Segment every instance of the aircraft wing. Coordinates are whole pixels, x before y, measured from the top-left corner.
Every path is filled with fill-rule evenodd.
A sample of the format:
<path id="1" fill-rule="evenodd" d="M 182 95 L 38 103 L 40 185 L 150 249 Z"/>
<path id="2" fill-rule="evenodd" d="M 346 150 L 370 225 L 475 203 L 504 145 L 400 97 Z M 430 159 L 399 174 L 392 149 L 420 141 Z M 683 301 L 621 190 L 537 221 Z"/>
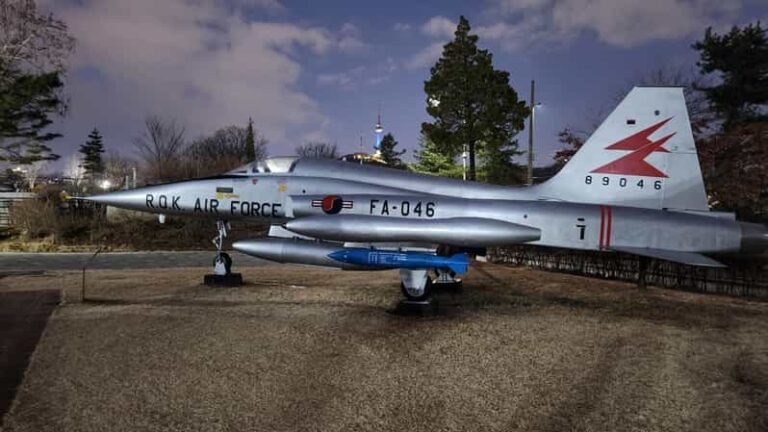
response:
<path id="1" fill-rule="evenodd" d="M 699 253 L 692 252 L 674 251 L 657 249 L 630 247 L 611 247 L 611 250 L 658 259 L 670 261 L 689 265 L 709 267 L 726 267 L 725 265 L 711 258 Z"/>

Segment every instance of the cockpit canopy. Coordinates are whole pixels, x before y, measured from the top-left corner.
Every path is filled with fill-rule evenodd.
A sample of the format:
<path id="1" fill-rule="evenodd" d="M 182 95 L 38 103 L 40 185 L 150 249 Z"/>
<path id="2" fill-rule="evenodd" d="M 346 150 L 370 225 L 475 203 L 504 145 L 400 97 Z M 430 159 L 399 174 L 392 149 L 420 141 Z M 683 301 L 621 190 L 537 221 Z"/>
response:
<path id="1" fill-rule="evenodd" d="M 294 156 L 284 156 L 280 157 L 272 157 L 250 163 L 239 167 L 226 173 L 232 175 L 250 175 L 268 173 L 291 173 L 293 170 L 298 157 Z"/>

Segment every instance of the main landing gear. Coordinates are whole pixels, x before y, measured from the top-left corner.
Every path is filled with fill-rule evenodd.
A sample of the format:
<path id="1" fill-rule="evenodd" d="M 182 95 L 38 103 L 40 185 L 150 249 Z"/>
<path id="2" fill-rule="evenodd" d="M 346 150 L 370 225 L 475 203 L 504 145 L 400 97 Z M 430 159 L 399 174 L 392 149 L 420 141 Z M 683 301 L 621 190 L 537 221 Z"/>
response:
<path id="1" fill-rule="evenodd" d="M 400 300 L 394 308 L 388 311 L 394 315 L 411 316 L 432 316 L 437 315 L 437 306 L 436 302 L 432 297 L 433 282 L 429 275 L 429 270 L 425 269 L 422 270 L 400 269 L 401 287 L 401 291 L 405 299 Z"/>
<path id="2" fill-rule="evenodd" d="M 219 220 L 217 223 L 217 228 L 218 234 L 212 241 L 217 248 L 217 252 L 213 262 L 213 274 L 207 274 L 204 278 L 204 285 L 211 285 L 236 286 L 242 285 L 242 275 L 239 273 L 231 273 L 232 259 L 229 254 L 222 252 L 223 242 L 226 237 L 230 227 L 228 222 Z"/>
<path id="3" fill-rule="evenodd" d="M 436 288 L 441 289 L 455 291 L 459 291 L 462 287 L 462 280 L 456 277 L 456 273 L 452 271 L 443 269 L 435 269 L 436 277 L 434 284 Z"/>
<path id="4" fill-rule="evenodd" d="M 427 302 L 431 297 L 433 284 L 427 270 L 418 270 L 400 269 L 401 287 L 401 291 L 407 300 L 414 302 Z"/>
<path id="5" fill-rule="evenodd" d="M 437 278 L 433 279 L 429 276 L 429 270 L 416 270 L 400 269 L 401 285 L 401 291 L 404 297 L 409 301 L 419 302 L 428 301 L 435 289 L 441 289 L 458 290 L 462 287 L 462 283 L 461 279 L 456 278 L 456 274 L 452 271 L 440 269 L 433 269 Z"/>
<path id="6" fill-rule="evenodd" d="M 414 316 L 433 316 L 438 314 L 438 307 L 437 302 L 432 296 L 435 289 L 440 289 L 447 288 L 455 290 L 461 288 L 461 280 L 455 278 L 455 273 L 447 270 L 439 269 L 400 269 L 401 287 L 402 295 L 406 298 L 399 301 L 395 308 L 389 312 L 397 315 Z M 433 280 L 430 274 L 433 270 L 436 276 Z"/>

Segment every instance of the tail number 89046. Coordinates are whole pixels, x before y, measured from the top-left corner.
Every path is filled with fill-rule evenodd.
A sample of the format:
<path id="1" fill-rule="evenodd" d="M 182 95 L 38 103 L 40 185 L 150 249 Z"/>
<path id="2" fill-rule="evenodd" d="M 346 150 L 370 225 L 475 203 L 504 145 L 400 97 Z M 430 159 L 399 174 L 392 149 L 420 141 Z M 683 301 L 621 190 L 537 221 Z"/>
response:
<path id="1" fill-rule="evenodd" d="M 621 188 L 634 187 L 641 189 L 653 187 L 653 189 L 658 190 L 662 189 L 662 184 L 661 180 L 652 181 L 643 179 L 638 180 L 634 185 L 631 185 L 629 180 L 625 177 L 621 177 L 617 179 L 606 176 L 598 177 L 594 177 L 588 174 L 585 178 L 585 184 L 590 185 L 594 184 L 607 187 L 613 184 Z"/>

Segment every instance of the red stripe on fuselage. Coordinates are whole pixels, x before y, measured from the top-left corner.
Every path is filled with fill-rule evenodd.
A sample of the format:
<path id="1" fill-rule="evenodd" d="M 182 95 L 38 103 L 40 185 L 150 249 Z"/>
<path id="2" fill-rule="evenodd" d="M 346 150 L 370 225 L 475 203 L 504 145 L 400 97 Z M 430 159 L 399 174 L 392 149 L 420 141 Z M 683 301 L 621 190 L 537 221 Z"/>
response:
<path id="1" fill-rule="evenodd" d="M 605 220 L 604 222 L 605 214 L 605 210 L 604 206 L 600 206 L 600 226 L 599 245 L 599 249 L 603 250 L 604 236 L 604 232 Z"/>

